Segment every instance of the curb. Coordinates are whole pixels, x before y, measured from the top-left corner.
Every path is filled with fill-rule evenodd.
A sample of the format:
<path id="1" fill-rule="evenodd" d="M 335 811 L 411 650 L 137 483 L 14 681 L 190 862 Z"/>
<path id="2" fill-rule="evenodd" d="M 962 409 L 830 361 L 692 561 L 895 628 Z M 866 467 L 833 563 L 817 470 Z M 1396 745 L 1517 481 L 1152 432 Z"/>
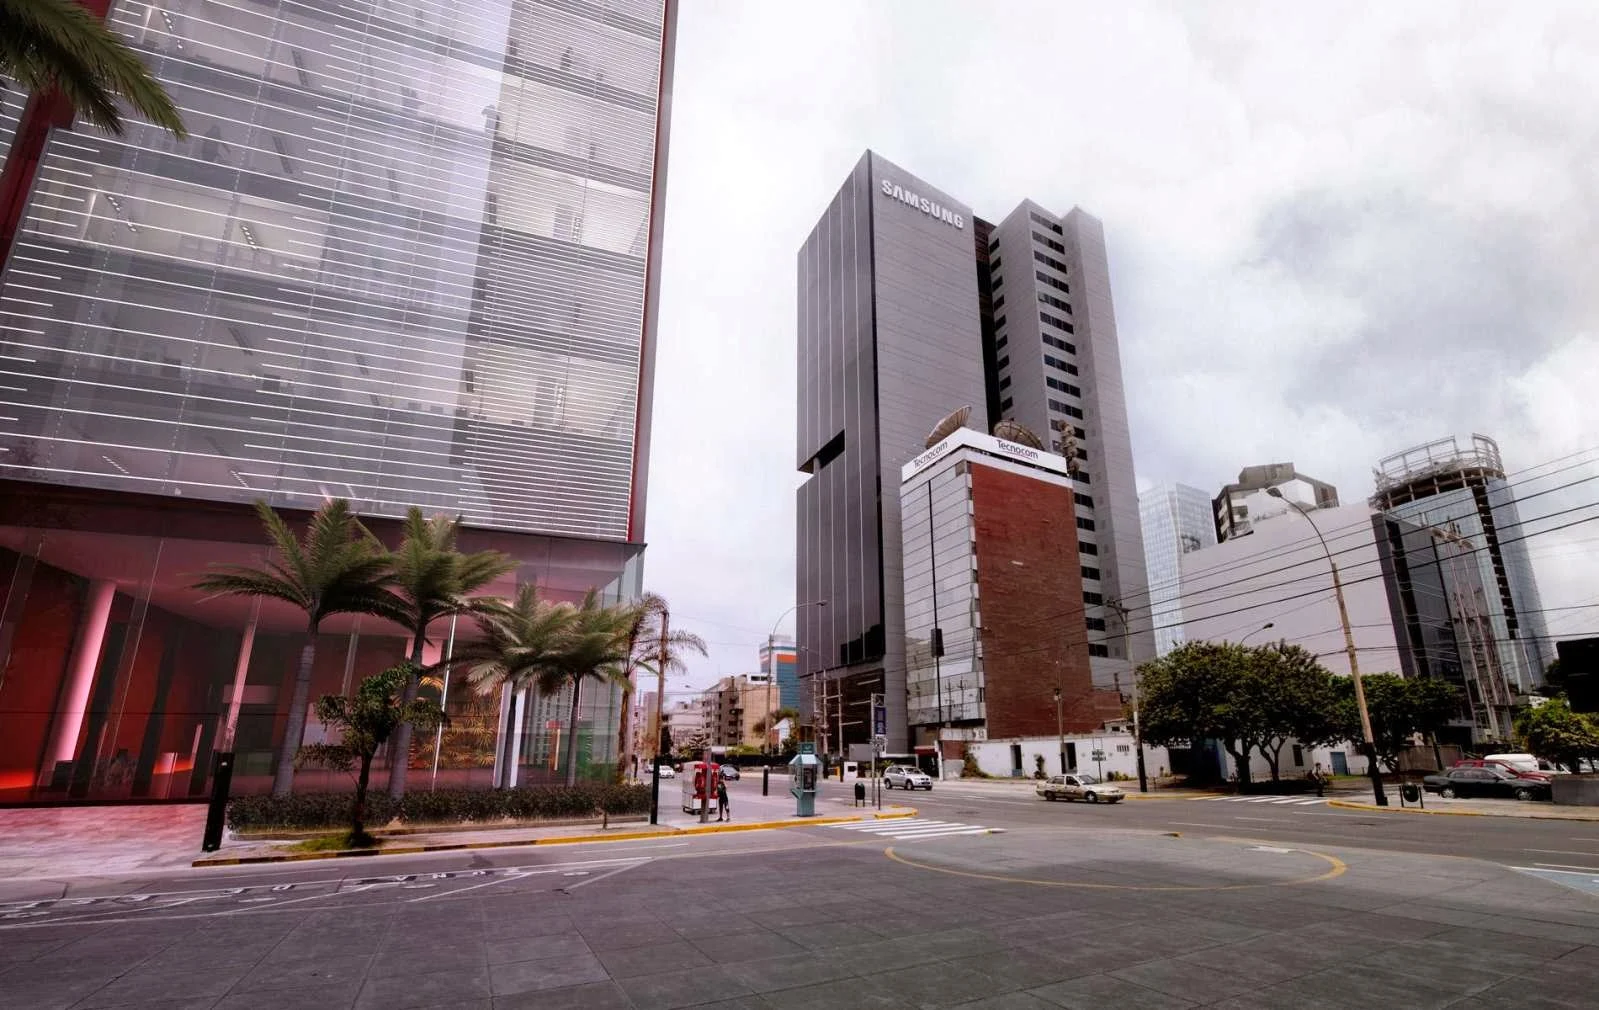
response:
<path id="1" fill-rule="evenodd" d="M 371 850 L 347 850 L 196 859 L 191 865 L 195 867 L 230 866 L 296 862 L 348 858 L 370 858 L 391 855 L 412 855 L 426 853 L 536 846 L 607 843 L 679 836 L 796 828 L 860 822 L 870 819 L 883 820 L 915 817 L 917 810 L 875 814 L 871 816 L 821 817 L 798 821 L 790 820 L 622 832 L 602 837 L 591 835 L 554 836 L 535 839 L 445 843 L 426 845 L 400 845 Z"/>
<path id="2" fill-rule="evenodd" d="M 1480 811 L 1426 809 L 1414 807 L 1380 807 L 1374 804 L 1347 800 L 1329 800 L 1327 805 L 1331 807 L 1368 812 L 1391 813 L 1403 813 L 1450 816 L 1489 817 L 1506 820 L 1525 820 L 1599 822 L 1599 814 L 1593 815 L 1560 816 L 1533 813 L 1525 814 L 1496 814 Z"/>

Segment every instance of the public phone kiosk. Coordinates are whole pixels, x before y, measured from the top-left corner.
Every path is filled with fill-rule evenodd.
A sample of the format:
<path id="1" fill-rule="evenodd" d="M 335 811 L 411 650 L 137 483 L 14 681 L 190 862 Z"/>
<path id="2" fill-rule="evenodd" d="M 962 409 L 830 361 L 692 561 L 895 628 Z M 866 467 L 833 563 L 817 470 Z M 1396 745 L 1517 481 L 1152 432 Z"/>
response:
<path id="1" fill-rule="evenodd" d="M 813 744 L 800 744 L 801 750 L 789 763 L 791 775 L 791 793 L 796 799 L 796 816 L 814 816 L 817 787 L 821 772 L 821 764 L 813 751 Z"/>
<path id="2" fill-rule="evenodd" d="M 719 813 L 717 785 L 721 774 L 719 765 L 702 761 L 693 761 L 684 763 L 682 783 L 682 808 L 685 813 L 699 813 L 702 802 L 706 803 L 708 811 L 712 814 Z"/>

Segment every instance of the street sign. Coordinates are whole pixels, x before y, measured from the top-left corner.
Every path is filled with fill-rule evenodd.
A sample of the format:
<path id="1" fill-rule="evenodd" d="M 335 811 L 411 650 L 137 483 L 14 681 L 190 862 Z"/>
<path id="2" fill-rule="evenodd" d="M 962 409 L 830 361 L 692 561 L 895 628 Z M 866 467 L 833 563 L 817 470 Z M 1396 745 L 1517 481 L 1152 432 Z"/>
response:
<path id="1" fill-rule="evenodd" d="M 806 741 L 798 743 L 798 754 L 809 754 L 814 755 L 815 751 L 815 743 Z"/>
<path id="2" fill-rule="evenodd" d="M 886 753 L 887 745 L 886 735 L 879 734 L 873 736 L 873 748 L 875 754 L 880 755 Z"/>
<path id="3" fill-rule="evenodd" d="M 886 706 L 879 702 L 873 704 L 873 733 L 874 737 L 886 736 L 887 723 Z"/>
<path id="4" fill-rule="evenodd" d="M 1106 756 L 1104 751 L 1095 749 L 1092 753 L 1092 760 L 1097 761 L 1101 761 L 1105 760 Z"/>

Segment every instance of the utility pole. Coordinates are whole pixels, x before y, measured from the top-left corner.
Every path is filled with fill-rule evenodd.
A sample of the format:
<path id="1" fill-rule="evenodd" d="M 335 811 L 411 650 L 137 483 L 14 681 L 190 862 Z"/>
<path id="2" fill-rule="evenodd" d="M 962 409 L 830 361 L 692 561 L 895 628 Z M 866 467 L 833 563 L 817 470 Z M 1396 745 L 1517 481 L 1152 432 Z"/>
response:
<path id="1" fill-rule="evenodd" d="M 1117 614 L 1121 624 L 1122 633 L 1123 657 L 1130 667 L 1132 682 L 1132 703 L 1137 773 L 1140 793 L 1149 792 L 1144 751 L 1141 732 L 1139 680 L 1136 669 L 1133 665 L 1130 653 L 1130 632 L 1127 609 L 1119 599 L 1111 598 L 1106 602 Z M 1118 678 L 1117 690 L 1119 694 L 1120 688 Z"/>
<path id="2" fill-rule="evenodd" d="M 1285 498 L 1279 487 L 1267 488 L 1268 495 L 1282 500 L 1308 520 L 1317 536 L 1329 565 L 1344 638 L 1346 651 L 1364 738 L 1368 770 L 1374 793 L 1374 803 L 1385 808 L 1388 802 L 1377 761 L 1377 755 L 1370 717 L 1358 664 L 1357 653 L 1339 571 L 1323 535 L 1307 508 L 1299 503 Z"/>
<path id="3" fill-rule="evenodd" d="M 669 645 L 669 609 L 663 605 L 660 611 L 661 632 L 658 651 L 657 674 L 658 687 L 655 708 L 655 720 L 652 762 L 650 821 L 652 825 L 658 823 L 659 794 L 660 790 L 661 744 L 666 673 Z"/>
<path id="4" fill-rule="evenodd" d="M 1062 689 L 1057 685 L 1052 692 L 1056 709 L 1060 768 L 1062 775 L 1068 772 L 1066 757 L 1066 751 L 1064 739 L 1062 705 Z"/>

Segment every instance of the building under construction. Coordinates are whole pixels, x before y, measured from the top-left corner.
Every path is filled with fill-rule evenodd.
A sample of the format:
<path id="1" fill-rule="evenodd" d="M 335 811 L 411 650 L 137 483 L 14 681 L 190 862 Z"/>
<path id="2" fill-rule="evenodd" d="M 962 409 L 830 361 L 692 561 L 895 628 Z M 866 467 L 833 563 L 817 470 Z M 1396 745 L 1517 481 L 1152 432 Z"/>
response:
<path id="1" fill-rule="evenodd" d="M 1466 598 L 1446 599 L 1448 619 L 1465 645 L 1464 671 L 1476 721 L 1484 730 L 1496 722 L 1493 712 L 1507 707 L 1543 683 L 1545 669 L 1554 657 L 1512 487 L 1506 476 L 1497 444 L 1485 435 L 1473 434 L 1467 447 L 1453 436 L 1419 445 L 1382 459 L 1374 471 L 1376 490 L 1370 504 L 1390 517 L 1435 530 L 1451 565 L 1474 565 L 1482 589 Z"/>

